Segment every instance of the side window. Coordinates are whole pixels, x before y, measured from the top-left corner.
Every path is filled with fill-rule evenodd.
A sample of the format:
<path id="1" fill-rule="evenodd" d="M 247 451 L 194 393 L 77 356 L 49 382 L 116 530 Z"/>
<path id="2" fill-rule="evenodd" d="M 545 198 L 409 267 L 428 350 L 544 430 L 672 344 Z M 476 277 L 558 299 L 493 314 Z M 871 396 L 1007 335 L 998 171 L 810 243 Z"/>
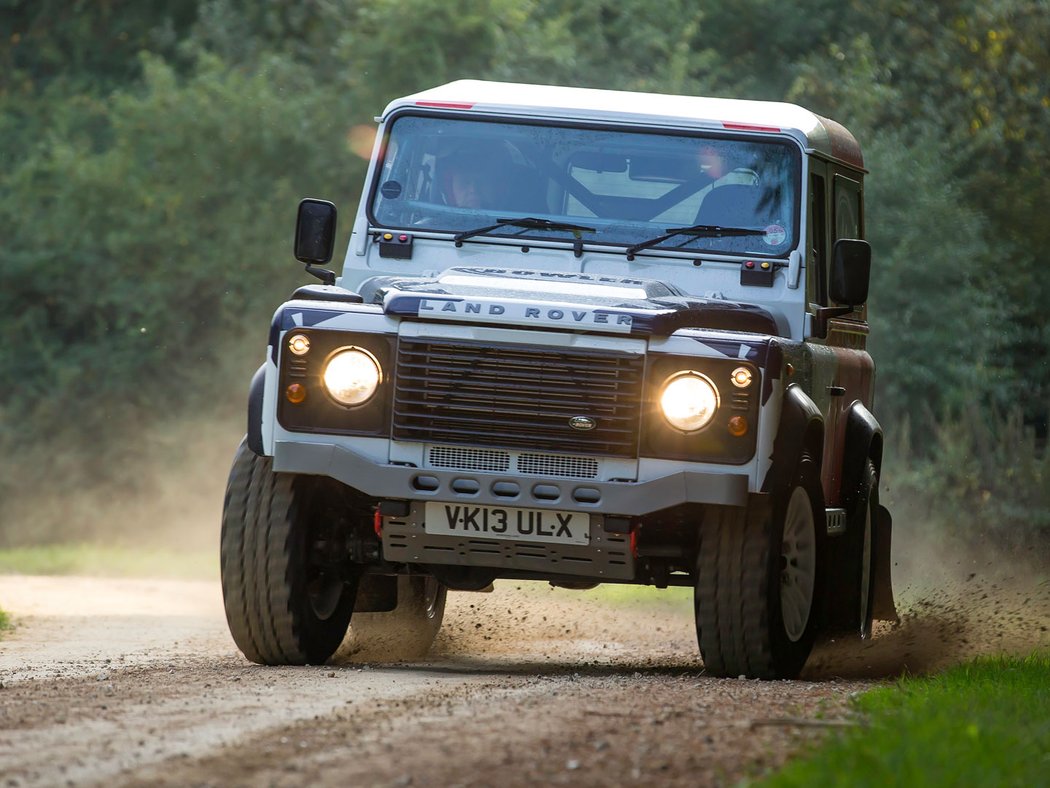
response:
<path id="1" fill-rule="evenodd" d="M 828 267 L 827 244 L 827 215 L 825 177 L 815 173 L 810 176 L 808 215 L 809 263 L 807 267 L 807 299 L 809 303 L 827 305 L 827 273 Z"/>
<path id="2" fill-rule="evenodd" d="M 834 179 L 834 239 L 848 238 L 852 239 L 863 238 L 862 191 L 862 186 L 859 181 L 837 174 Z"/>

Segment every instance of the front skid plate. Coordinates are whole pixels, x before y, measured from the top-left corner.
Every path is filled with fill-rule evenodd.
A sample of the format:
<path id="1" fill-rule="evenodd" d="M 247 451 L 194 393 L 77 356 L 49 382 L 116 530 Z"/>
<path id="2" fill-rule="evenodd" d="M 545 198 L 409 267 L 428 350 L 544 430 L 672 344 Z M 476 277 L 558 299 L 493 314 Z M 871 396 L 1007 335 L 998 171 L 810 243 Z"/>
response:
<path id="1" fill-rule="evenodd" d="M 443 564 L 520 570 L 544 574 L 581 576 L 596 579 L 633 580 L 635 575 L 634 559 L 630 548 L 628 535 L 607 533 L 603 529 L 601 515 L 590 514 L 590 543 L 586 545 L 556 544 L 487 538 L 480 536 L 427 534 L 424 530 L 424 503 L 414 502 L 407 517 L 382 517 L 382 539 L 383 557 L 386 561 L 422 564 Z"/>

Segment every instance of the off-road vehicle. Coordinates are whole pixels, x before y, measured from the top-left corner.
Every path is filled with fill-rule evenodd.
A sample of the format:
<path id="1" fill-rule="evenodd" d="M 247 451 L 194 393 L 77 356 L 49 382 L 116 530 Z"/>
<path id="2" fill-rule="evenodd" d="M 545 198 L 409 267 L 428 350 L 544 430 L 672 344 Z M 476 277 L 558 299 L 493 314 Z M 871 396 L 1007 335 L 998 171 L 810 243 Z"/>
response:
<path id="1" fill-rule="evenodd" d="M 864 238 L 864 161 L 855 138 L 839 124 L 789 104 L 468 81 L 459 81 L 391 102 L 379 119 L 377 140 L 340 275 L 323 267 L 333 256 L 336 210 L 330 202 L 308 199 L 300 203 L 294 254 L 323 283 L 303 286 L 274 314 L 265 360 L 250 384 L 247 435 L 233 461 L 223 515 L 221 558 L 226 612 L 235 642 L 249 659 L 262 664 L 323 663 L 350 635 L 358 644 L 394 643 L 397 654 L 426 652 L 440 624 L 447 590 L 486 590 L 496 579 L 535 580 L 575 589 L 606 583 L 693 587 L 699 646 L 706 672 L 718 676 L 791 677 L 800 672 L 819 633 L 869 634 L 873 618 L 894 616 L 889 580 L 890 516 L 878 501 L 884 435 L 873 414 L 873 362 L 866 348 L 870 249 Z"/>

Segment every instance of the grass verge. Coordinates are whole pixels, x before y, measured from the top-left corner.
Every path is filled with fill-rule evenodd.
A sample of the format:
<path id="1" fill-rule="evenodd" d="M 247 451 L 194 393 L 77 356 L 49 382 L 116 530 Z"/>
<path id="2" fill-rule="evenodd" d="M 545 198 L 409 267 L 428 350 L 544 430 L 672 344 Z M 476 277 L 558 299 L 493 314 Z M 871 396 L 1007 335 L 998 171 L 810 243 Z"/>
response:
<path id="1" fill-rule="evenodd" d="M 1050 654 L 1037 654 L 1024 658 L 983 658 L 928 678 L 905 678 L 892 685 L 860 695 L 854 702 L 861 724 L 825 742 L 821 747 L 762 782 L 762 786 L 883 786 L 887 785 L 928 786 L 988 786 L 1044 784 L 1050 771 Z"/>
<path id="2" fill-rule="evenodd" d="M 9 617 L 7 613 L 2 609 L 0 609 L 0 637 L 2 637 L 3 633 L 7 630 L 11 628 L 11 622 Z"/>
<path id="3" fill-rule="evenodd" d="M 212 551 L 178 551 L 149 548 L 124 547 L 89 544 L 59 544 L 53 545 L 0 549 L 0 574 L 49 575 L 84 575 L 114 577 L 139 577 L 185 579 L 215 579 L 218 575 L 218 555 Z"/>

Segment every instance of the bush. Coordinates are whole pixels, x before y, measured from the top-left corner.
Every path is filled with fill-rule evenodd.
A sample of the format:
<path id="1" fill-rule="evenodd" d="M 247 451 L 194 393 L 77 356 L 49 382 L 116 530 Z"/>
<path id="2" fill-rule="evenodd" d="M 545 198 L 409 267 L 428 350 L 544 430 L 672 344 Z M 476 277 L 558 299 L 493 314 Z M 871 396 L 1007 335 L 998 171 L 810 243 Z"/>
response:
<path id="1" fill-rule="evenodd" d="M 966 418 L 958 415 L 931 422 L 932 428 L 917 430 L 906 421 L 890 435 L 884 467 L 884 476 L 895 504 L 894 518 L 897 522 L 939 530 L 975 544 L 993 546 L 1009 552 L 1027 552 L 1036 557 L 1050 555 L 1050 451 L 1036 439 L 1033 428 L 1026 426 L 1019 412 L 991 416 L 976 411 Z"/>

